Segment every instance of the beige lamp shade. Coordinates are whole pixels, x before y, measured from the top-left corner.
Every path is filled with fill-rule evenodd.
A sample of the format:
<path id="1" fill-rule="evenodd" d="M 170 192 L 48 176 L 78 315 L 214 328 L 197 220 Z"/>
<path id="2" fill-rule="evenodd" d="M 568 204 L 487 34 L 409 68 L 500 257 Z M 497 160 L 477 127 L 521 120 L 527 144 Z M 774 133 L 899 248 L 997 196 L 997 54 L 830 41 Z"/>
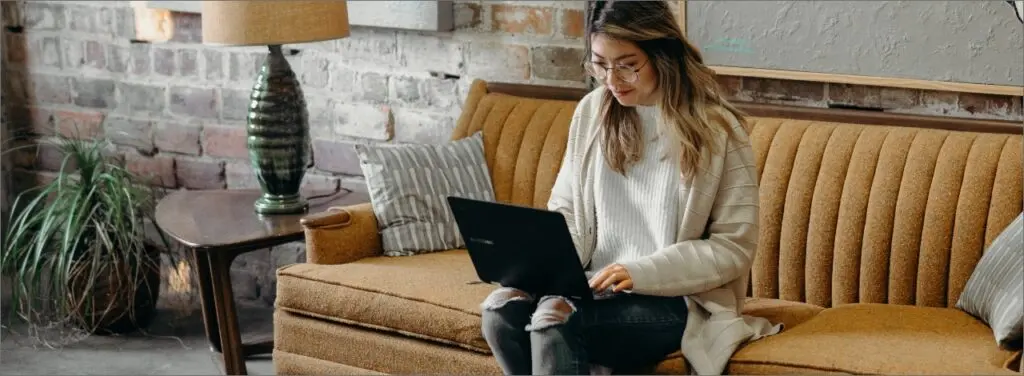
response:
<path id="1" fill-rule="evenodd" d="M 349 37 L 348 13 L 346 1 L 340 0 L 303 1 L 287 0 L 251 0 L 249 1 L 203 1 L 201 14 L 203 39 L 204 44 L 221 45 L 275 45 L 314 42 Z"/>

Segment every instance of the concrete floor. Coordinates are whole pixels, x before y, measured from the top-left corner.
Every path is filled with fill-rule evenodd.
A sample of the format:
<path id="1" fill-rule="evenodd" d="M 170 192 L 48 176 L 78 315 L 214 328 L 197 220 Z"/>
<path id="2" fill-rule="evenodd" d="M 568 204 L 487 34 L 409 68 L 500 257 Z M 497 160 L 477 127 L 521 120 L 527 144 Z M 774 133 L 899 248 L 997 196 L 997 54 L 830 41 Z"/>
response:
<path id="1" fill-rule="evenodd" d="M 55 349 L 46 348 L 24 334 L 24 327 L 4 328 L 0 335 L 0 375 L 41 375 L 48 374 L 109 375 L 224 375 L 222 356 L 211 351 L 205 336 L 201 317 L 198 310 L 183 313 L 165 308 L 161 308 L 147 335 L 113 336 L 92 336 L 80 341 Z M 253 336 L 264 337 L 272 333 L 272 309 L 240 304 L 240 323 L 244 341 Z M 272 362 L 269 355 L 247 360 L 248 375 L 274 375 Z"/>

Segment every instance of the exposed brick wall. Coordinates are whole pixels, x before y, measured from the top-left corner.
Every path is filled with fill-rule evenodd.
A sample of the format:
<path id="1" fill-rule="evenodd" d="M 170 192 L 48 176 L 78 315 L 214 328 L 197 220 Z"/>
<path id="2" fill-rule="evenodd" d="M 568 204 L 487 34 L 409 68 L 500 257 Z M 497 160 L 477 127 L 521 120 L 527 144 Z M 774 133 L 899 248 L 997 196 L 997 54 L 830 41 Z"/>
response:
<path id="1" fill-rule="evenodd" d="M 127 2 L 31 2 L 3 2 L 5 21 L 3 61 L 4 99 L 10 99 L 11 123 L 43 132 L 53 128 L 85 138 L 106 138 L 116 145 L 111 152 L 123 157 L 129 169 L 153 177 L 158 184 L 173 189 L 258 188 L 249 165 L 245 142 L 245 119 L 250 89 L 267 49 L 254 47 L 209 47 L 201 44 L 201 18 L 194 14 L 174 14 L 174 39 L 165 43 L 134 43 L 134 13 Z M 478 2 L 456 4 L 456 32 L 427 33 L 354 27 L 350 39 L 286 46 L 296 53 L 288 57 L 305 91 L 309 109 L 316 167 L 308 175 L 306 184 L 362 190 L 364 186 L 352 146 L 356 142 L 444 142 L 453 129 L 469 84 L 475 76 L 491 80 L 583 87 L 581 28 L 582 2 Z M 301 246 L 293 245 L 242 255 L 232 268 L 238 299 L 272 303 L 274 267 L 301 259 Z M 19 188 L 53 177 L 59 166 L 58 153 L 44 148 L 37 158 L 20 154 L 16 162 Z"/>
<path id="2" fill-rule="evenodd" d="M 257 188 L 244 147 L 244 126 L 249 90 L 266 49 L 210 47 L 201 44 L 200 18 L 196 15 L 175 14 L 173 39 L 166 43 L 134 43 L 134 15 L 127 2 L 4 2 L 3 97 L 11 126 L 42 130 L 56 127 L 60 132 L 86 138 L 106 138 L 116 145 L 110 152 L 123 157 L 129 169 L 151 176 L 161 185 L 173 189 Z M 359 142 L 410 142 L 437 143 L 448 139 L 471 79 L 580 87 L 585 85 L 579 63 L 582 58 L 582 2 L 504 1 L 457 1 L 455 32 L 435 33 L 354 28 L 350 39 L 288 46 L 295 54 L 288 56 L 307 96 L 316 166 L 307 176 L 308 185 L 365 189 L 352 145 Z M 1022 119 L 1020 99 L 783 81 L 722 77 L 722 81 L 735 99 L 822 107 L 836 103 L 889 108 L 896 111 L 977 117 Z M 241 256 L 232 269 L 238 298 L 272 304 L 274 293 L 273 275 L 275 267 L 302 259 L 301 245 L 291 245 Z M 53 150 L 43 150 L 37 158 L 23 155 L 14 159 L 18 188 L 51 178 L 59 166 Z"/>

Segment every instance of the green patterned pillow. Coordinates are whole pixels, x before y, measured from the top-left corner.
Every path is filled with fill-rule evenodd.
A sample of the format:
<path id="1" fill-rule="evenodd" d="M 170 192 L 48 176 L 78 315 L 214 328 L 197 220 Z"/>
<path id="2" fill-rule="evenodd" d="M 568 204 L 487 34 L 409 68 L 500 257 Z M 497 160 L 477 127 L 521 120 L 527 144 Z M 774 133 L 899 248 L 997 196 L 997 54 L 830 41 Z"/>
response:
<path id="1" fill-rule="evenodd" d="M 482 133 L 478 132 L 471 136 L 441 144 L 389 144 L 359 145 L 355 147 L 369 191 L 372 206 L 379 224 L 384 256 L 404 256 L 460 248 L 464 248 L 464 243 L 446 200 L 447 195 L 481 200 L 494 201 L 494 193 L 484 154 Z"/>
<path id="2" fill-rule="evenodd" d="M 1022 301 L 1024 293 L 1024 218 L 1024 213 L 1017 216 L 993 242 L 980 259 L 957 303 L 956 307 L 980 319 L 991 327 L 996 341 L 1001 348 L 1009 350 L 1020 348 L 1022 339 L 1022 319 L 1024 319 L 1024 305 Z"/>

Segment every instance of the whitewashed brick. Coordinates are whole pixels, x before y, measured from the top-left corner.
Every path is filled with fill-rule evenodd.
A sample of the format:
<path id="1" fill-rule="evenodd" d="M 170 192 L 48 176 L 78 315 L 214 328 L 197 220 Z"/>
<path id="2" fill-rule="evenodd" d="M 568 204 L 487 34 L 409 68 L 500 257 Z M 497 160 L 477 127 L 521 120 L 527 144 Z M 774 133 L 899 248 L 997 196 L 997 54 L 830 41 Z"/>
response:
<path id="1" fill-rule="evenodd" d="M 232 161 L 225 164 L 225 175 L 226 185 L 228 189 L 254 189 L 259 188 L 259 184 L 255 176 L 254 172 L 250 163 L 246 161 Z"/>
<path id="2" fill-rule="evenodd" d="M 463 42 L 445 37 L 408 33 L 398 35 L 398 41 L 400 48 L 400 57 L 402 64 L 409 70 L 415 72 L 438 72 L 450 74 L 458 74 L 463 71 Z"/>
<path id="3" fill-rule="evenodd" d="M 333 137 L 335 119 L 333 115 L 333 110 L 334 104 L 327 96 L 311 95 L 306 95 L 305 99 L 307 104 L 308 118 L 311 138 L 329 138 Z"/>
<path id="4" fill-rule="evenodd" d="M 304 52 L 299 60 L 301 61 L 300 68 L 301 69 L 298 73 L 302 87 L 315 88 L 327 88 L 329 84 L 330 64 L 329 58 L 313 50 L 309 50 Z"/>
<path id="5" fill-rule="evenodd" d="M 469 56 L 467 60 L 467 74 L 471 77 L 494 81 L 502 80 L 524 82 L 530 79 L 530 60 L 529 51 L 526 45 L 509 44 L 493 42 L 474 43 L 469 46 Z"/>
<path id="6" fill-rule="evenodd" d="M 83 66 L 85 55 L 83 42 L 80 40 L 68 38 L 62 38 L 60 42 L 60 47 L 64 49 L 63 66 L 64 68 L 73 69 L 77 69 Z"/>
<path id="7" fill-rule="evenodd" d="M 356 82 L 357 75 L 353 70 L 341 67 L 337 64 L 332 64 L 332 70 L 330 73 L 330 90 L 336 94 L 331 97 L 338 100 L 351 100 L 357 97 Z"/>
<path id="8" fill-rule="evenodd" d="M 334 113 L 336 118 L 335 127 L 335 135 L 346 136 L 385 141 L 392 140 L 394 133 L 391 110 L 389 106 L 385 105 L 351 104 L 347 103 L 337 103 L 334 107 Z"/>
<path id="9" fill-rule="evenodd" d="M 465 103 L 465 100 L 471 88 L 473 81 L 472 77 L 462 77 L 457 83 L 457 110 L 460 112 Z"/>
<path id="10" fill-rule="evenodd" d="M 387 102 L 388 96 L 388 76 L 374 72 L 367 72 L 359 76 L 358 92 L 357 97 L 359 100 L 377 103 Z"/>
<path id="11" fill-rule="evenodd" d="M 354 69 L 363 69 L 378 70 L 400 67 L 397 40 L 397 32 L 392 30 L 382 30 L 357 27 L 352 29 L 348 38 L 337 40 L 337 51 L 342 62 L 347 66 Z"/>
<path id="12" fill-rule="evenodd" d="M 438 110 L 451 108 L 455 106 L 458 102 L 457 96 L 458 92 L 458 85 L 457 81 L 450 79 L 446 79 L 430 78 L 425 80 L 421 83 L 420 90 L 421 95 L 426 99 L 426 104 L 433 109 Z"/>
<path id="13" fill-rule="evenodd" d="M 233 49 L 228 58 L 229 72 L 229 78 L 233 81 L 239 81 L 251 84 L 256 77 L 256 73 L 259 72 L 265 58 L 264 54 L 259 54 L 252 52 L 240 52 Z M 293 61 L 289 61 L 290 64 L 295 64 L 298 62 Z"/>
<path id="14" fill-rule="evenodd" d="M 455 126 L 456 119 L 450 115 L 430 112 L 423 110 L 396 108 L 394 112 L 395 122 L 395 142 L 437 144 L 447 142 L 450 138 Z"/>
<path id="15" fill-rule="evenodd" d="M 458 89 L 459 81 L 454 79 L 443 79 L 431 77 L 392 76 L 389 83 L 391 99 L 399 103 L 423 107 L 428 107 L 435 111 L 453 108 L 460 104 L 458 96 Z"/>

